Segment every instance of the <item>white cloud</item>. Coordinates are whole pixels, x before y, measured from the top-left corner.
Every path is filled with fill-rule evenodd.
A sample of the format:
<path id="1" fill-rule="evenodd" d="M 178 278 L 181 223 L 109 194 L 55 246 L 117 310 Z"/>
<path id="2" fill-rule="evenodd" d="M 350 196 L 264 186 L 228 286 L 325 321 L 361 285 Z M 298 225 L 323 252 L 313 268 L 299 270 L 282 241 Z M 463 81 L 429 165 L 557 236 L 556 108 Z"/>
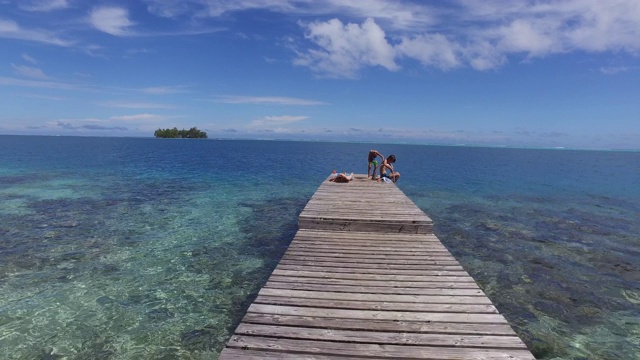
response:
<path id="1" fill-rule="evenodd" d="M 116 36 L 159 36 L 209 33 L 220 29 L 199 29 L 198 24 L 204 24 L 203 18 L 213 18 L 249 10 L 263 10 L 288 15 L 290 19 L 305 19 L 301 26 L 305 41 L 297 43 L 293 64 L 307 67 L 320 76 L 333 77 L 357 78 L 361 71 L 369 67 L 378 67 L 397 72 L 406 61 L 416 61 L 425 66 L 444 70 L 462 67 L 470 67 L 480 70 L 496 69 L 515 57 L 531 59 L 572 52 L 624 52 L 635 56 L 640 54 L 640 3 L 636 0 L 579 0 L 505 1 L 501 0 L 434 2 L 382 0 L 145 0 L 148 11 L 159 16 L 176 18 L 185 16 L 188 30 L 145 34 L 133 31 L 134 25 L 126 8 L 119 6 L 97 6 L 90 11 L 88 20 L 95 29 Z M 72 46 L 74 42 L 60 38 L 61 30 L 25 28 L 13 20 L 0 17 L 0 37 L 32 41 L 62 46 Z M 17 5 L 25 10 L 42 12 L 70 8 L 70 0 L 25 0 Z M 147 92 L 156 94 L 173 93 L 176 89 L 158 87 L 148 88 Z"/>
<path id="2" fill-rule="evenodd" d="M 399 67 L 395 62 L 395 52 L 393 47 L 387 42 L 384 31 L 377 25 L 373 19 L 369 18 L 361 25 L 349 23 L 345 25 L 339 19 L 333 19 L 326 22 L 317 22 L 305 24 L 307 32 L 305 36 L 314 43 L 317 47 L 299 55 L 294 64 L 307 66 L 319 73 L 331 77 L 343 77 L 352 78 L 357 76 L 357 72 L 365 66 L 380 66 L 395 72 Z"/>
<path id="3" fill-rule="evenodd" d="M 324 102 L 313 100 L 309 100 L 297 98 L 285 97 L 277 97 L 273 96 L 269 97 L 243 96 L 223 95 L 225 96 L 216 96 L 217 101 L 224 103 L 235 104 L 263 104 L 286 105 L 299 105 L 303 106 L 326 105 L 326 103 Z"/>
<path id="4" fill-rule="evenodd" d="M 523 52 L 533 57 L 546 55 L 552 53 L 563 51 L 561 40 L 552 35 L 558 31 L 555 27 L 559 25 L 553 21 L 545 19 L 540 20 L 517 19 L 507 25 L 501 26 L 496 30 L 497 48 L 503 52 L 508 53 L 514 53 Z"/>
<path id="5" fill-rule="evenodd" d="M 501 66 L 507 62 L 507 58 L 506 55 L 496 49 L 496 47 L 487 41 L 481 40 L 466 46 L 468 47 L 462 49 L 462 56 L 464 60 L 468 61 L 469 65 L 475 69 L 481 71 L 495 69 Z"/>
<path id="6" fill-rule="evenodd" d="M 0 85 L 13 86 L 32 88 L 61 89 L 59 90 L 74 90 L 79 89 L 82 87 L 73 84 L 57 82 L 36 80 L 30 80 L 13 78 L 5 77 L 0 77 Z"/>
<path id="7" fill-rule="evenodd" d="M 432 9 L 424 5 L 407 2 L 399 2 L 395 0 L 146 0 L 150 12 L 162 17 L 176 17 L 186 14 L 193 14 L 198 17 L 219 17 L 229 13 L 250 10 L 263 10 L 300 16 L 335 16 L 339 15 L 349 18 L 373 18 L 385 24 L 394 29 L 400 29 L 421 28 L 435 21 Z"/>
<path id="8" fill-rule="evenodd" d="M 33 79 L 45 80 L 50 78 L 39 68 L 31 67 L 23 65 L 19 65 L 11 64 L 12 67 L 15 72 L 20 75 L 26 77 Z"/>
<path id="9" fill-rule="evenodd" d="M 128 102 L 107 102 L 100 104 L 108 107 L 118 108 L 141 109 L 170 109 L 175 107 L 167 104 L 157 103 L 131 102 Z"/>
<path id="10" fill-rule="evenodd" d="M 165 95 L 169 94 L 182 93 L 186 91 L 186 89 L 185 91 L 186 86 L 159 86 L 157 87 L 150 87 L 144 88 L 140 90 L 144 93 L 156 95 Z"/>
<path id="11" fill-rule="evenodd" d="M 0 19 L 0 34 L 5 34 L 16 33 L 20 31 L 20 28 L 16 22 L 10 20 L 6 20 Z"/>
<path id="12" fill-rule="evenodd" d="M 133 24 L 128 17 L 128 12 L 126 9 L 118 7 L 99 7 L 92 10 L 90 16 L 90 22 L 96 29 L 115 36 L 124 36 L 131 35 L 129 29 Z"/>
<path id="13" fill-rule="evenodd" d="M 373 10 L 367 12 L 352 1 L 342 4 L 355 6 L 349 14 L 367 14 L 372 17 L 365 20 L 361 26 L 350 24 L 344 26 L 337 20 L 305 25 L 306 36 L 314 46 L 307 51 L 298 51 L 294 64 L 307 66 L 317 72 L 329 76 L 354 78 L 362 68 L 369 66 L 382 66 L 392 71 L 397 69 L 396 61 L 401 58 L 417 60 L 423 65 L 445 70 L 462 66 L 470 66 L 479 70 L 495 69 L 505 64 L 511 55 L 522 54 L 528 58 L 539 58 L 555 54 L 579 51 L 593 52 L 624 51 L 637 55 L 640 51 L 640 3 L 634 0 L 614 0 L 605 2 L 593 0 L 570 0 L 529 3 L 496 1 L 475 2 L 460 1 L 453 7 L 449 5 L 422 5 L 401 3 L 389 13 L 398 18 L 404 9 L 412 8 L 416 14 L 432 14 L 416 16 L 421 27 L 404 25 L 399 19 L 386 22 L 381 13 Z M 362 33 L 369 33 L 374 42 L 359 39 Z M 386 2 L 366 1 L 379 5 L 381 9 L 390 4 Z M 379 24 L 386 24 L 387 34 Z M 386 39 L 400 39 L 396 44 Z"/>
<path id="14" fill-rule="evenodd" d="M 290 123 L 299 121 L 304 120 L 308 118 L 308 116 L 291 116 L 285 115 L 287 116 L 268 116 L 263 119 L 264 121 L 269 122 L 286 123 Z"/>
<path id="15" fill-rule="evenodd" d="M 619 66 L 607 66 L 605 67 L 600 67 L 599 70 L 602 73 L 608 75 L 613 75 L 630 71 L 634 69 L 637 69 L 637 67 Z"/>
<path id="16" fill-rule="evenodd" d="M 399 60 L 416 60 L 425 66 L 446 69 L 467 66 L 480 70 L 494 69 L 504 65 L 510 57 L 541 58 L 551 55 L 578 51 L 593 52 L 626 52 L 637 56 L 640 52 L 640 3 L 636 0 L 566 0 L 520 1 L 488 0 L 478 1 L 456 0 L 448 2 L 377 0 L 146 0 L 150 12 L 166 17 L 190 16 L 195 18 L 216 17 L 249 10 L 266 10 L 305 19 L 316 17 L 333 20 L 304 21 L 303 26 L 308 43 L 297 47 L 294 63 L 311 69 L 322 76 L 355 78 L 366 67 L 382 67 L 391 71 L 399 70 Z"/>
<path id="17" fill-rule="evenodd" d="M 162 17 L 177 17 L 186 14 L 194 14 L 198 17 L 218 17 L 227 13 L 237 11 L 260 9 L 283 13 L 296 13 L 301 14 L 307 12 L 309 7 L 315 7 L 313 1 L 309 0 L 203 0 L 146 0 L 149 12 Z"/>
<path id="18" fill-rule="evenodd" d="M 53 96 L 37 94 L 20 94 L 25 97 L 39 99 L 55 101 L 62 101 L 66 99 L 66 98 L 58 96 Z"/>
<path id="19" fill-rule="evenodd" d="M 139 114 L 116 116 L 105 118 L 67 118 L 52 120 L 45 123 L 44 128 L 54 129 L 84 133 L 97 131 L 101 132 L 106 131 L 134 131 L 147 133 L 154 130 L 161 123 L 168 118 L 165 116 L 145 113 Z"/>
<path id="20" fill-rule="evenodd" d="M 6 38 L 31 41 L 44 43 L 52 45 L 63 46 L 67 47 L 73 45 L 73 42 L 59 38 L 53 33 L 49 31 L 38 29 L 25 29 L 18 25 L 15 21 L 0 19 L 0 38 Z"/>
<path id="21" fill-rule="evenodd" d="M 402 42 L 395 47 L 399 55 L 418 60 L 422 64 L 426 66 L 433 66 L 445 70 L 461 66 L 460 55 L 462 48 L 460 45 L 448 39 L 442 34 L 424 34 L 409 38 L 403 38 Z"/>
<path id="22" fill-rule="evenodd" d="M 28 11 L 33 11 L 46 12 L 55 10 L 64 9 L 69 7 L 68 0 L 37 0 L 35 1 L 27 2 L 20 4 L 21 8 Z"/>
<path id="23" fill-rule="evenodd" d="M 287 115 L 283 116 L 268 116 L 261 119 L 254 120 L 249 126 L 256 127 L 269 126 L 267 127 L 275 126 L 281 126 L 297 122 L 308 119 L 308 116 L 294 116 Z"/>
<path id="24" fill-rule="evenodd" d="M 157 120 L 165 118 L 163 116 L 152 114 L 145 113 L 143 114 L 126 115 L 118 116 L 114 116 L 110 118 L 111 120 L 131 122 L 145 122 Z"/>
<path id="25" fill-rule="evenodd" d="M 529 3 L 492 1 L 474 2 L 461 2 L 462 7 L 461 12 L 466 20 L 477 21 L 480 25 L 466 28 L 464 35 L 468 38 L 474 38 L 472 31 L 476 32 L 475 38 L 480 37 L 494 44 L 502 53 L 525 52 L 529 56 L 542 56 L 571 51 L 581 51 L 596 52 L 625 50 L 636 54 L 640 49 L 640 3 L 634 0 L 612 0 L 608 1 L 588 0 L 557 0 Z"/>
<path id="26" fill-rule="evenodd" d="M 38 64 L 38 61 L 33 58 L 27 54 L 23 54 L 22 57 L 24 60 L 32 64 Z"/>
<path id="27" fill-rule="evenodd" d="M 117 126 L 111 126 L 98 119 L 91 118 L 89 119 L 62 119 L 54 121 L 47 123 L 47 127 L 58 128 L 64 130 L 81 131 L 79 132 L 92 131 L 114 131 L 112 130 L 121 131 L 125 131 L 129 130 L 125 127 Z"/>
<path id="28" fill-rule="evenodd" d="M 580 49 L 597 52 L 622 50 L 636 52 L 640 51 L 640 5 L 637 1 L 611 0 L 606 2 L 596 1 L 574 1 L 570 2 L 569 9 L 578 14 L 579 25 L 569 29 L 566 34 L 568 43 Z M 572 20 L 568 18 L 562 19 L 566 22 Z"/>
<path id="29" fill-rule="evenodd" d="M 375 19 L 377 23 L 386 24 L 390 29 L 401 30 L 422 29 L 436 22 L 435 12 L 430 7 L 418 3 L 402 2 L 395 0 L 328 0 L 326 3 L 316 2 L 316 11 L 320 11 L 324 10 L 360 18 L 371 18 Z"/>

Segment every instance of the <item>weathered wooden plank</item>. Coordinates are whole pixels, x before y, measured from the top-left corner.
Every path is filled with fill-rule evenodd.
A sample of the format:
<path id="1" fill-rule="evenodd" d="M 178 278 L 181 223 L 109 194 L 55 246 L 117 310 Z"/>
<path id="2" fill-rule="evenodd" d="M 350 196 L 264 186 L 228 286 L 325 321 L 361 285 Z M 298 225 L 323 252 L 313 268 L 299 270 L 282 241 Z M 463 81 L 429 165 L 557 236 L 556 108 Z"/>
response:
<path id="1" fill-rule="evenodd" d="M 446 247 L 440 243 L 428 243 L 424 242 L 420 243 L 395 242 L 383 242 L 368 240 L 355 240 L 351 241 L 347 240 L 313 239 L 303 239 L 295 238 L 289 246 L 314 247 L 344 247 L 361 248 L 359 249 L 370 247 L 391 252 L 398 251 L 405 251 L 409 250 L 414 251 L 448 251 Z"/>
<path id="2" fill-rule="evenodd" d="M 405 303 L 415 303 L 464 304 L 491 305 L 491 301 L 487 298 L 483 296 L 464 296 L 442 295 L 402 295 L 347 293 L 323 291 L 288 290 L 280 289 L 262 288 L 259 293 L 260 296 L 275 296 L 295 298 L 327 299 L 336 300 L 363 301 L 375 301 Z"/>
<path id="3" fill-rule="evenodd" d="M 254 304 L 276 305 L 297 306 L 304 306 L 320 308 L 367 310 L 414 312 L 447 313 L 491 314 L 497 314 L 498 312 L 493 305 L 457 304 L 427 303 L 406 303 L 375 301 L 355 301 L 335 300 L 269 296 L 259 296 L 254 300 Z"/>
<path id="4" fill-rule="evenodd" d="M 428 312 L 379 311 L 375 310 L 363 310 L 341 309 L 321 308 L 259 304 L 253 303 L 249 308 L 248 312 L 273 314 L 282 315 L 291 315 L 346 318 L 368 320 L 374 319 L 381 320 L 418 321 L 464 323 L 482 323 L 503 324 L 507 323 L 503 316 L 499 314 L 452 313 Z"/>
<path id="5" fill-rule="evenodd" d="M 366 239 L 387 241 L 391 242 L 396 241 L 429 242 L 440 242 L 436 236 L 432 234 L 422 234 L 418 235 L 414 234 L 382 234 L 378 232 L 373 232 L 367 231 L 355 233 L 332 232 L 328 232 L 320 230 L 310 229 L 306 229 L 300 228 L 295 236 L 296 237 L 303 237 L 307 236 L 321 239 L 325 238 L 332 239 L 344 239 L 349 240 Z"/>
<path id="6" fill-rule="evenodd" d="M 288 248 L 292 251 L 323 252 L 339 252 L 343 254 L 374 254 L 385 255 L 392 254 L 395 256 L 420 256 L 424 255 L 429 256 L 452 256 L 448 251 L 428 250 L 422 250 L 418 249 L 414 250 L 402 250 L 400 249 L 396 251 L 382 250 L 364 247 L 359 249 L 342 247 L 344 248 L 321 246 L 306 246 L 297 244 L 293 244 Z"/>
<path id="7" fill-rule="evenodd" d="M 378 319 L 364 321 L 359 319 L 320 317 L 291 315 L 279 315 L 259 313 L 247 313 L 243 319 L 243 323 L 248 323 L 272 325 L 285 325 L 311 328 L 330 329 L 358 330 L 377 331 L 385 331 L 407 333 L 455 334 L 480 335 L 511 336 L 515 336 L 515 333 L 508 324 L 479 324 L 432 322 L 421 322 L 390 320 L 376 320 Z"/>
<path id="8" fill-rule="evenodd" d="M 280 276 L 273 275 L 269 278 L 269 282 L 309 283 L 313 284 L 332 285 L 365 286 L 371 286 L 405 288 L 444 288 L 449 287 L 455 282 L 435 277 L 431 279 L 425 279 L 425 281 L 406 281 L 394 283 L 394 282 L 387 280 L 371 280 L 349 279 L 321 278 Z M 458 284 L 469 284 L 469 287 L 478 287 L 473 281 L 459 281 Z"/>
<path id="9" fill-rule="evenodd" d="M 432 221 L 426 217 L 422 217 L 409 214 L 399 214 L 387 213 L 377 216 L 365 211 L 358 213 L 350 214 L 341 212 L 339 213 L 332 213 L 330 210 L 325 212 L 307 213 L 301 213 L 299 220 L 321 221 L 324 220 L 336 220 L 371 223 L 376 225 L 383 224 L 390 226 L 394 225 L 395 223 L 412 224 L 420 224 L 431 225 Z"/>
<path id="10" fill-rule="evenodd" d="M 441 242 L 436 239 L 427 239 L 421 240 L 416 237 L 406 237 L 407 235 L 418 236 L 428 234 L 384 233 L 384 237 L 382 234 L 378 235 L 363 236 L 350 238 L 342 236 L 328 237 L 322 237 L 315 234 L 304 234 L 295 236 L 294 241 L 299 241 L 305 243 L 311 243 L 316 242 L 326 244 L 353 244 L 368 243 L 383 247 L 394 247 L 398 246 L 417 247 L 444 246 Z M 398 236 L 392 237 L 388 235 L 403 235 L 402 237 Z M 358 235 L 362 233 L 359 232 L 354 234 Z"/>
<path id="11" fill-rule="evenodd" d="M 420 282 L 424 281 L 437 282 L 476 282 L 468 275 L 461 276 L 431 275 L 400 275 L 378 274 L 363 274 L 343 273 L 323 271 L 299 271 L 281 270 L 276 268 L 272 273 L 274 276 L 308 278 L 331 279 L 360 280 L 371 280 L 395 282 Z"/>
<path id="12" fill-rule="evenodd" d="M 288 289 L 318 291 L 344 292 L 377 294 L 398 294 L 421 295 L 449 295 L 472 296 L 484 296 L 484 293 L 478 288 L 477 284 L 465 283 L 424 283 L 419 287 L 398 287 L 386 284 L 379 286 L 356 285 L 352 284 L 343 285 L 337 284 L 318 284 L 318 282 L 302 283 L 304 282 L 280 282 L 270 279 L 265 286 L 266 288 L 281 289 Z"/>
<path id="13" fill-rule="evenodd" d="M 416 257 L 412 259 L 402 258 L 404 257 L 397 258 L 379 257 L 373 258 L 369 257 L 363 258 L 357 258 L 357 263 L 370 264 L 393 265 L 458 265 L 458 262 L 453 257 L 449 258 L 443 258 L 439 257 L 435 259 L 425 259 L 423 255 L 422 257 Z M 282 259 L 305 261 L 345 261 L 342 259 L 330 256 L 314 256 L 307 253 L 297 254 L 286 252 Z"/>
<path id="14" fill-rule="evenodd" d="M 338 219 L 326 219 L 324 220 L 315 218 L 307 219 L 300 217 L 298 223 L 300 227 L 338 231 L 375 231 L 397 233 L 403 233 L 426 234 L 431 233 L 433 228 L 431 224 L 409 224 L 398 222 L 385 223 L 365 221 L 346 221 Z"/>
<path id="15" fill-rule="evenodd" d="M 334 267 L 325 265 L 321 266 L 303 265 L 291 265 L 280 263 L 277 267 L 278 270 L 300 271 L 324 271 L 336 273 L 368 274 L 399 275 L 419 275 L 442 276 L 470 276 L 463 270 L 417 270 L 395 269 L 373 268 L 361 268 L 345 267 L 338 265 Z"/>
<path id="16" fill-rule="evenodd" d="M 240 348 L 254 350 L 306 353 L 326 355 L 355 356 L 362 356 L 370 358 L 413 359 L 454 359 L 458 360 L 479 359 L 525 359 L 536 360 L 527 350 L 507 349 L 494 349 L 451 347 L 421 346 L 417 345 L 411 346 L 384 344 L 367 344 L 351 342 L 341 342 L 285 339 L 280 338 L 234 335 L 229 341 L 227 346 L 234 348 Z"/>
<path id="17" fill-rule="evenodd" d="M 400 211 L 394 211 L 391 209 L 386 211 L 372 212 L 363 210 L 357 211 L 344 211 L 336 212 L 333 210 L 327 210 L 323 211 L 319 210 L 312 211 L 308 210 L 301 214 L 302 217 L 309 218 L 316 217 L 320 219 L 340 219 L 357 221 L 366 220 L 374 222 L 387 222 L 391 218 L 398 221 L 404 221 L 412 223 L 416 223 L 420 222 L 429 223 L 433 222 L 426 216 L 419 215 L 418 211 L 414 212 Z"/>
<path id="18" fill-rule="evenodd" d="M 444 253 L 449 254 L 449 251 L 443 246 L 439 246 L 435 245 L 431 246 L 419 246 L 403 245 L 382 246 L 379 244 L 370 242 L 362 241 L 355 243 L 348 243 L 340 242 L 340 243 L 308 241 L 294 240 L 288 248 L 313 249 L 318 249 L 338 251 L 345 251 L 352 250 L 361 251 L 366 250 L 371 252 L 396 253 L 400 254 L 408 252 L 413 253 L 426 253 L 430 252 L 439 253 Z"/>
<path id="19" fill-rule="evenodd" d="M 449 254 L 428 255 L 416 254 L 397 255 L 392 253 L 390 254 L 358 254 L 352 254 L 327 251 L 328 252 L 314 251 L 307 251 L 296 249 L 291 249 L 291 251 L 287 251 L 286 255 L 314 256 L 317 257 L 346 258 L 354 258 L 358 259 L 363 258 L 369 259 L 384 260 L 398 259 L 399 260 L 449 260 L 455 262 L 455 258 Z"/>
<path id="20" fill-rule="evenodd" d="M 288 353 L 279 351 L 266 351 L 252 350 L 240 348 L 232 348 L 228 347 L 223 352 L 218 359 L 221 360 L 253 360 L 270 359 L 293 360 L 344 360 L 345 356 L 335 355 L 336 356 L 317 354 L 304 354 L 296 352 L 292 352 Z M 368 360 L 371 358 L 361 357 L 349 357 L 349 359 L 355 359 Z"/>
<path id="21" fill-rule="evenodd" d="M 430 234 L 389 233 L 384 233 L 384 236 L 376 235 L 361 236 L 350 238 L 342 236 L 322 237 L 315 234 L 308 234 L 298 235 L 292 240 L 296 242 L 309 243 L 316 242 L 326 244 L 358 244 L 365 243 L 383 247 L 415 247 L 428 248 L 432 246 L 441 247 L 445 247 L 438 239 L 428 239 L 420 240 L 418 236 L 425 236 Z M 355 235 L 361 235 L 361 232 L 351 232 Z M 392 237 L 389 235 L 402 235 Z M 319 232 L 324 230 L 315 230 Z M 414 237 L 407 237 L 409 235 Z"/>
<path id="22" fill-rule="evenodd" d="M 297 237 L 292 241 L 292 245 L 301 245 L 340 246 L 349 246 L 356 247 L 369 246 L 394 251 L 404 249 L 413 249 L 417 250 L 438 249 L 447 250 L 446 247 L 439 242 L 434 241 L 426 242 L 427 241 L 420 242 L 416 241 L 412 242 L 402 241 L 379 241 L 375 239 L 335 239 L 311 237 Z"/>
<path id="23" fill-rule="evenodd" d="M 404 221 L 412 223 L 422 222 L 431 225 L 432 221 L 426 217 L 419 215 L 418 211 L 413 212 L 401 211 L 392 211 L 392 210 L 373 212 L 362 210 L 343 211 L 342 209 L 338 214 L 334 214 L 328 211 L 316 210 L 306 210 L 302 216 L 305 217 L 316 217 L 322 219 L 338 219 L 358 221 L 367 220 L 374 222 L 389 222 L 390 220 L 397 221 Z"/>
<path id="24" fill-rule="evenodd" d="M 483 348 L 488 347 L 504 349 L 525 349 L 524 345 L 520 339 L 515 336 L 476 335 L 407 333 L 373 331 L 356 331 L 350 330 L 306 328 L 278 325 L 248 324 L 241 324 L 235 333 L 239 335 L 246 335 L 311 340 L 343 342 L 353 342 L 375 344 L 418 345 Z"/>
<path id="25" fill-rule="evenodd" d="M 459 265 L 425 265 L 397 264 L 364 263 L 356 262 L 351 262 L 347 263 L 341 262 L 336 262 L 329 259 L 324 261 L 318 260 L 319 261 L 309 260 L 296 260 L 295 258 L 283 259 L 278 263 L 281 265 L 295 265 L 332 267 L 351 268 L 390 270 L 457 270 L 461 271 L 465 269 Z"/>
<path id="26" fill-rule="evenodd" d="M 377 247 L 374 245 L 368 245 L 365 243 L 353 245 L 351 244 L 336 244 L 335 246 L 314 244 L 307 244 L 298 242 L 294 242 L 287 248 L 291 251 L 305 252 L 315 252 L 353 254 L 365 254 L 390 255 L 397 256 L 401 255 L 416 256 L 447 256 L 453 258 L 452 254 L 444 248 L 422 248 L 418 247 L 414 248 L 408 247 L 400 247 L 396 249 L 392 249 Z"/>
<path id="27" fill-rule="evenodd" d="M 406 286 L 395 286 L 384 282 L 375 284 L 349 281 L 345 285 L 344 281 L 331 281 L 328 283 L 325 281 L 311 281 L 307 282 L 295 281 L 277 281 L 281 279 L 270 279 L 264 286 L 268 288 L 319 291 L 344 292 L 379 294 L 398 294 L 421 295 L 443 295 L 484 296 L 484 293 L 478 288 L 477 284 L 467 283 L 431 283 L 425 282 L 412 287 Z"/>

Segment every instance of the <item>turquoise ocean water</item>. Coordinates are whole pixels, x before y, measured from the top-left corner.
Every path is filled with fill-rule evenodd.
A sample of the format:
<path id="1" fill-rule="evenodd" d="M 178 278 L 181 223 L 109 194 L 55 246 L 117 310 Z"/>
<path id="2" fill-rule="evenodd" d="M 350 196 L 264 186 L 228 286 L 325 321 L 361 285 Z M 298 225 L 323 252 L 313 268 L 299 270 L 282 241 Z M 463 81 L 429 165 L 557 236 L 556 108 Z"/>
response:
<path id="1" fill-rule="evenodd" d="M 295 234 L 298 214 L 331 170 L 365 173 L 366 155 L 371 148 L 397 156 L 396 168 L 403 176 L 397 185 L 435 221 L 435 233 L 471 274 L 539 359 L 640 359 L 640 152 L 521 149 L 274 141 L 173 140 L 167 139 L 0 136 L 0 359 L 214 359 Z"/>

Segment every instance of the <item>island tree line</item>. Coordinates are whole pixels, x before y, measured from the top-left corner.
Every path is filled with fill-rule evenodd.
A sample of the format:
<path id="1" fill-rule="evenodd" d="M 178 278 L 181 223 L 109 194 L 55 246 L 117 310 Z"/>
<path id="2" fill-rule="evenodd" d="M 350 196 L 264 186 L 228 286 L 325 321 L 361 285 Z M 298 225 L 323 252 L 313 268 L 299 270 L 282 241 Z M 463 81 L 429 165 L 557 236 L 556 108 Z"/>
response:
<path id="1" fill-rule="evenodd" d="M 184 129 L 179 130 L 175 127 L 172 129 L 157 129 L 154 133 L 155 138 L 207 138 L 207 132 L 198 130 L 195 126 L 188 130 Z"/>

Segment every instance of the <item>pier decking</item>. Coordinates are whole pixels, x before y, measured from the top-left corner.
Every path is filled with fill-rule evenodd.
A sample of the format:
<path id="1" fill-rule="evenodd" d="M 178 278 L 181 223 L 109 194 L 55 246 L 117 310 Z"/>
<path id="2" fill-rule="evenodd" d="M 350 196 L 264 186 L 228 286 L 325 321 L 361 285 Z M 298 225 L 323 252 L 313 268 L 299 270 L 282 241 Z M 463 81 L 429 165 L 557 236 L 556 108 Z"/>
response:
<path id="1" fill-rule="evenodd" d="M 474 281 L 432 233 L 432 221 L 393 184 L 377 183 L 360 174 L 350 183 L 332 183 L 325 180 L 299 216 L 299 229 L 286 253 L 260 292 L 221 354 L 220 359 L 476 359 L 535 359 L 523 343 Z"/>

